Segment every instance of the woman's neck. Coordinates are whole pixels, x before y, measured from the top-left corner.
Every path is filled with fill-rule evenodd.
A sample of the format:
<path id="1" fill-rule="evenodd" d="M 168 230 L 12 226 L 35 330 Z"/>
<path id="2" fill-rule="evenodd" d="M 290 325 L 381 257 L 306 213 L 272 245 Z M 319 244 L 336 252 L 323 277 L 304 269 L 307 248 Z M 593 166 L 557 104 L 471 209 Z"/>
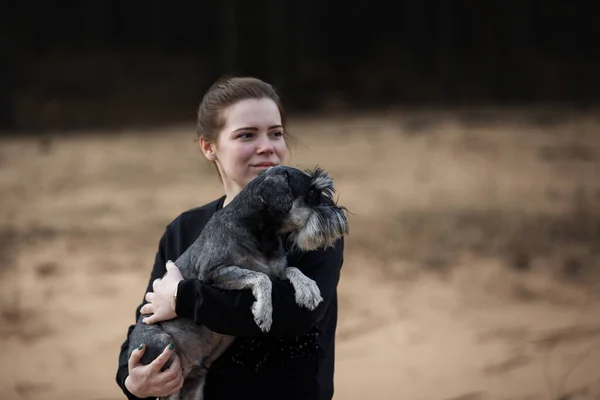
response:
<path id="1" fill-rule="evenodd" d="M 225 195 L 227 196 L 225 198 L 222 206 L 223 208 L 227 206 L 233 199 L 233 197 L 231 198 L 230 199 L 229 195 Z"/>
<path id="2" fill-rule="evenodd" d="M 238 188 L 237 185 L 233 184 L 231 185 L 225 185 L 224 190 L 225 188 L 225 197 L 226 195 L 223 205 L 223 207 L 227 206 L 237 195 L 241 190 L 241 188 Z"/>

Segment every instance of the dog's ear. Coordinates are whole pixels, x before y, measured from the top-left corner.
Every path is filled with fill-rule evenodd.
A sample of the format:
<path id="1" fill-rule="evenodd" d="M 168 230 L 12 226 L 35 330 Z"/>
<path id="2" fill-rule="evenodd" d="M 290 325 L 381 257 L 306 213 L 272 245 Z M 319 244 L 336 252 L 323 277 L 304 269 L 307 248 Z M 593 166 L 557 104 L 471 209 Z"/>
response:
<path id="1" fill-rule="evenodd" d="M 270 213 L 276 216 L 283 216 L 289 213 L 293 205 L 293 194 L 288 182 L 287 172 L 282 173 L 269 176 L 258 186 L 258 196 Z"/>
<path id="2" fill-rule="evenodd" d="M 304 171 L 309 175 L 311 179 L 310 186 L 313 189 L 326 196 L 326 198 L 332 199 L 335 192 L 333 184 L 333 179 L 329 176 L 327 172 L 319 167 L 314 168 L 316 169 Z"/>

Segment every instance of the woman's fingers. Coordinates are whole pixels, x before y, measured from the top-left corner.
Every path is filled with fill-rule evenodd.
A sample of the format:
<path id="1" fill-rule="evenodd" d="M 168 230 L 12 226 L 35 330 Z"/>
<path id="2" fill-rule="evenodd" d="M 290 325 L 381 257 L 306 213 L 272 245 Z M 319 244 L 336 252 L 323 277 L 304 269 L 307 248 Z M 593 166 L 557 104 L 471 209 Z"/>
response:
<path id="1" fill-rule="evenodd" d="M 154 313 L 150 313 L 153 314 L 149 316 L 142 319 L 142 321 L 145 325 L 146 324 L 150 325 L 155 323 L 158 322 L 158 316 Z"/>
<path id="2" fill-rule="evenodd" d="M 148 397 L 150 394 L 155 397 L 167 396 L 179 392 L 183 386 L 183 377 L 180 358 L 175 354 L 174 345 L 171 344 L 165 348 L 161 354 L 151 363 L 144 366 L 140 364 L 141 358 L 146 349 L 145 345 L 134 350 L 129 360 L 129 368 L 130 374 L 128 378 L 130 382 L 130 387 L 136 391 L 135 395 L 139 397 Z M 162 370 L 165 365 L 172 356 L 174 360 L 169 367 L 163 371 Z M 143 390 L 138 392 L 135 388 L 143 388 Z"/>
<path id="3" fill-rule="evenodd" d="M 180 358 L 176 353 L 173 358 L 174 358 L 173 361 L 170 366 L 169 369 L 174 371 L 177 373 L 175 374 L 180 374 L 182 369 L 181 366 L 181 360 Z"/>
<path id="4" fill-rule="evenodd" d="M 162 378 L 165 379 L 165 389 L 171 394 L 178 392 L 182 387 L 184 382 L 181 366 L 181 362 L 179 357 L 176 354 L 173 358 L 173 361 L 167 370 L 162 373 Z"/>
<path id="5" fill-rule="evenodd" d="M 179 375 L 179 376 L 172 380 L 168 382 L 167 387 L 169 394 L 172 394 L 180 391 L 183 386 L 184 381 L 182 375 Z"/>
<path id="6" fill-rule="evenodd" d="M 174 374 L 173 378 L 167 381 L 167 386 L 174 392 L 180 390 L 183 384 L 184 380 L 182 370 L 180 364 L 178 360 L 174 360 L 173 364 L 168 368 L 173 370 Z"/>
<path id="7" fill-rule="evenodd" d="M 145 299 L 148 303 L 143 306 L 140 310 L 141 315 L 153 314 L 155 310 L 154 311 L 154 307 L 153 303 L 156 297 L 155 293 L 151 292 L 147 292 L 145 296 Z"/>
<path id="8" fill-rule="evenodd" d="M 153 314 L 154 312 L 154 307 L 151 303 L 147 303 L 149 304 L 145 304 L 140 310 L 140 312 L 142 315 Z"/>
<path id="9" fill-rule="evenodd" d="M 170 343 L 163 351 L 150 365 L 151 370 L 155 372 L 159 372 L 164 367 L 165 363 L 169 360 L 172 355 L 174 347 L 174 345 Z"/>
<path id="10" fill-rule="evenodd" d="M 129 366 L 129 370 L 130 370 L 139 364 L 144 353 L 146 348 L 143 344 L 137 348 L 133 350 L 131 355 L 128 361 Z"/>
<path id="11" fill-rule="evenodd" d="M 174 376 L 168 375 L 165 376 L 165 387 L 167 387 L 171 389 L 177 387 L 182 379 L 182 374 L 180 372 L 173 375 Z"/>
<path id="12" fill-rule="evenodd" d="M 181 368 L 177 365 L 173 365 L 173 363 L 169 366 L 170 367 L 163 372 L 162 373 L 162 377 L 163 381 L 168 382 L 178 378 L 181 374 Z"/>

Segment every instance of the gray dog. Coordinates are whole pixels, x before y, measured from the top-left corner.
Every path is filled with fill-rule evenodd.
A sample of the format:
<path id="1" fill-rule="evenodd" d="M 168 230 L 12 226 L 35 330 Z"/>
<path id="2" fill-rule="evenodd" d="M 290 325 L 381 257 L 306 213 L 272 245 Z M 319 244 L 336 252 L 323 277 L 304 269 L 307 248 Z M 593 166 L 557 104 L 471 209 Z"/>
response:
<path id="1" fill-rule="evenodd" d="M 330 246 L 349 231 L 345 208 L 337 205 L 333 199 L 334 189 L 332 179 L 320 168 L 310 171 L 301 171 L 292 167 L 276 166 L 262 172 L 245 187 L 228 206 L 215 213 L 196 240 L 175 262 L 185 279 L 195 278 L 218 288 L 232 290 L 251 289 L 255 299 L 251 309 L 254 319 L 262 331 L 269 331 L 272 321 L 271 278 L 288 279 L 294 288 L 296 304 L 314 310 L 322 300 L 318 285 L 294 266 L 288 266 L 282 235 L 287 234 L 292 246 L 307 251 Z M 180 393 L 170 396 L 169 399 L 202 399 L 206 375 L 211 364 L 232 344 L 235 337 L 215 333 L 203 326 L 182 318 L 178 318 L 151 325 L 143 324 L 141 315 L 130 337 L 129 354 L 143 342 L 147 347 L 142 362 L 145 366 L 153 361 L 169 343 L 174 343 L 176 351 L 180 356 L 184 377 L 184 386 Z"/>

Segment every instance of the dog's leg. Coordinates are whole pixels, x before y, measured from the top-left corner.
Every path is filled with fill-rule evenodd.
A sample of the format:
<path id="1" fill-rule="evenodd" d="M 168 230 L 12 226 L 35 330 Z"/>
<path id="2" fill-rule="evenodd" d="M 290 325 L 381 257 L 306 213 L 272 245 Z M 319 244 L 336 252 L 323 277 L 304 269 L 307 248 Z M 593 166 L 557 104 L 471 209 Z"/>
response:
<path id="1" fill-rule="evenodd" d="M 183 396 L 181 400 L 204 400 L 204 390 L 206 379 L 206 374 L 196 378 L 187 386 L 185 395 Z"/>
<path id="2" fill-rule="evenodd" d="M 285 275 L 295 289 L 295 298 L 298 305 L 303 306 L 312 311 L 323 301 L 319 288 L 315 281 L 309 278 L 305 275 L 296 267 L 289 267 L 285 269 Z"/>
<path id="3" fill-rule="evenodd" d="M 159 400 L 181 400 L 179 391 L 178 393 L 173 394 L 165 397 L 160 397 Z"/>
<path id="4" fill-rule="evenodd" d="M 272 323 L 272 297 L 271 299 L 272 284 L 270 278 L 266 275 L 262 273 L 248 270 L 235 266 L 229 266 L 218 269 L 215 273 L 213 286 L 223 289 L 230 290 L 234 290 L 251 289 L 253 294 L 256 299 L 252 306 L 252 311 L 255 321 L 262 331 L 266 332 L 270 330 Z"/>

